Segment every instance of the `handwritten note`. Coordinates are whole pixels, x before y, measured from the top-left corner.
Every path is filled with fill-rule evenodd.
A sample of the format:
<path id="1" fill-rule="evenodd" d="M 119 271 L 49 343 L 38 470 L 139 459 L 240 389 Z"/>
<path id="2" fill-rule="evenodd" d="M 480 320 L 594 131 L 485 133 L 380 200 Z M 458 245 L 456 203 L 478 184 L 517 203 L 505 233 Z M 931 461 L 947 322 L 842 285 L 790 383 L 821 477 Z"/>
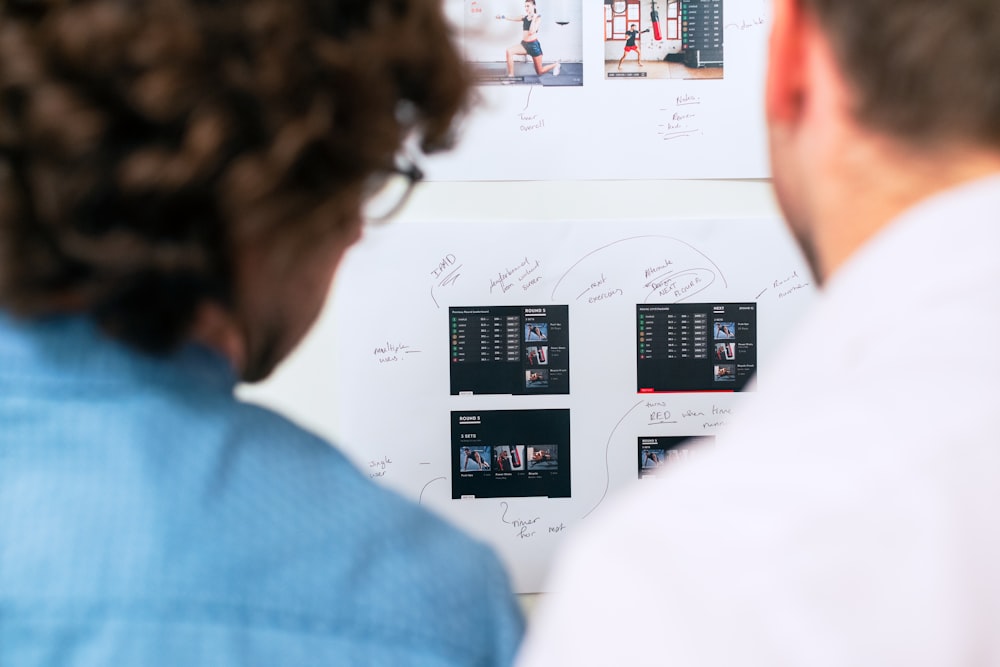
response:
<path id="1" fill-rule="evenodd" d="M 533 132 L 545 129 L 545 119 L 538 114 L 519 113 L 519 130 L 522 132 Z"/>
<path id="2" fill-rule="evenodd" d="M 665 107 L 660 108 L 661 119 L 657 126 L 657 134 L 664 142 L 703 134 L 699 120 L 699 110 L 701 103 L 700 97 L 690 94 L 683 94 L 675 97 L 673 103 Z"/>
<path id="3" fill-rule="evenodd" d="M 516 286 L 520 286 L 522 293 L 541 283 L 542 277 L 539 270 L 541 266 L 540 260 L 525 256 L 516 262 L 512 262 L 496 272 L 494 276 L 490 278 L 489 291 L 491 295 L 505 294 Z"/>
<path id="4" fill-rule="evenodd" d="M 532 538 L 537 534 L 538 530 L 537 524 L 541 520 L 541 516 L 535 516 L 531 518 L 518 518 L 512 517 L 508 518 L 509 506 L 508 502 L 501 502 L 502 511 L 501 518 L 502 523 L 509 525 L 515 530 L 515 536 L 520 540 Z"/>
<path id="5" fill-rule="evenodd" d="M 528 134 L 537 133 L 544 130 L 546 126 L 545 118 L 537 111 L 533 111 L 529 110 L 531 105 L 531 97 L 533 89 L 529 89 L 524 107 L 521 111 L 517 113 L 518 129 L 521 134 Z"/>
<path id="6" fill-rule="evenodd" d="M 392 461 L 389 456 L 383 456 L 376 460 L 374 459 L 369 461 L 369 477 L 373 479 L 384 477 L 389 468 L 392 464 Z"/>
<path id="7" fill-rule="evenodd" d="M 757 296 L 757 300 L 770 291 L 776 294 L 778 299 L 783 299 L 798 292 L 807 292 L 811 284 L 808 280 L 800 277 L 798 270 L 794 270 L 792 273 L 781 278 L 773 280 L 771 285 L 765 288 Z"/>
<path id="8" fill-rule="evenodd" d="M 667 407 L 666 401 L 647 401 L 644 406 L 648 411 L 648 425 L 673 424 L 678 422 L 673 418 L 671 412 Z"/>
<path id="9" fill-rule="evenodd" d="M 703 430 L 711 430 L 719 428 L 726 424 L 725 418 L 732 415 L 732 408 L 712 405 L 708 415 L 700 411 L 688 411 L 682 416 L 693 418 L 697 421 L 701 421 L 700 426 Z"/>
<path id="10" fill-rule="evenodd" d="M 779 290 L 778 295 L 779 299 L 790 295 L 795 292 L 803 289 L 809 286 L 809 282 L 800 279 L 797 270 L 790 275 L 782 280 L 775 280 L 773 286 Z"/>
<path id="11" fill-rule="evenodd" d="M 435 283 L 431 290 L 431 297 L 436 306 L 440 307 L 435 295 L 435 289 L 452 287 L 456 284 L 461 276 L 462 266 L 454 253 L 448 252 L 441 257 L 429 273 Z"/>
<path id="12" fill-rule="evenodd" d="M 590 285 L 577 296 L 575 300 L 579 301 L 585 297 L 588 304 L 593 304 L 617 297 L 624 296 L 624 291 L 619 287 L 608 285 L 608 280 L 602 271 L 599 278 L 591 281 Z"/>
<path id="13" fill-rule="evenodd" d="M 736 22 L 726 24 L 725 27 L 727 30 L 732 29 L 743 31 L 762 28 L 765 24 L 765 20 L 763 16 L 756 16 L 748 18 L 742 18 Z"/>
<path id="14" fill-rule="evenodd" d="M 373 348 L 372 353 L 377 360 L 378 364 L 391 364 L 404 361 L 408 355 L 421 352 L 420 350 L 412 348 L 409 344 L 388 341 L 383 344 L 378 345 Z"/>
<path id="15" fill-rule="evenodd" d="M 644 285 L 651 290 L 650 295 L 661 301 L 681 301 L 691 297 L 709 287 L 714 281 L 714 275 L 709 269 L 693 269 L 668 277 L 648 282 Z"/>

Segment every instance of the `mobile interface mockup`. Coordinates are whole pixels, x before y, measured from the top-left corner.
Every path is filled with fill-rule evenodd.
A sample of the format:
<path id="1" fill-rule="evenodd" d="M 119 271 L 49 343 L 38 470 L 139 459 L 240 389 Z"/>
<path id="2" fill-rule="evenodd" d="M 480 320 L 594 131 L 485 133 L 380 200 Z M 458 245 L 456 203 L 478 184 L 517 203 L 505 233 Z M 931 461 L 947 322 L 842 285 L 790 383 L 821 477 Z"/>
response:
<path id="1" fill-rule="evenodd" d="M 544 306 L 449 307 L 450 368 L 450 395 L 481 394 L 504 394 L 517 395 L 569 393 L 569 360 L 568 305 L 548 305 Z"/>
<path id="2" fill-rule="evenodd" d="M 657 476 L 672 464 L 686 459 L 693 455 L 697 455 L 700 450 L 714 443 L 715 436 L 640 436 L 637 440 L 638 466 L 638 479 Z"/>
<path id="3" fill-rule="evenodd" d="M 742 391 L 757 370 L 757 303 L 720 303 L 686 304 L 637 304 L 636 309 L 637 355 L 637 389 L 639 393 L 729 391 Z"/>
<path id="4" fill-rule="evenodd" d="M 453 472 L 452 498 L 541 497 L 570 498 L 570 415 L 567 409 L 545 409 L 541 410 L 505 410 L 459 411 L 451 412 L 451 439 Z"/>

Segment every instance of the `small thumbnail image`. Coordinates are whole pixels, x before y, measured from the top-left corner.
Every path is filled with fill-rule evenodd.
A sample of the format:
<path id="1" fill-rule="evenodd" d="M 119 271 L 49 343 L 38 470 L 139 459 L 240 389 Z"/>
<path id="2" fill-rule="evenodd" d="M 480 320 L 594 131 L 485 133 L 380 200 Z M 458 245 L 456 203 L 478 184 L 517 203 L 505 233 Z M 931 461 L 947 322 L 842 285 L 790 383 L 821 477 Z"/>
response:
<path id="1" fill-rule="evenodd" d="M 557 447 L 554 445 L 546 445 L 542 446 L 527 446 L 527 470 L 554 470 L 558 469 Z"/>
<path id="2" fill-rule="evenodd" d="M 642 449 L 641 454 L 641 468 L 645 471 L 654 470 L 660 467 L 667 459 L 667 449 Z"/>
<path id="3" fill-rule="evenodd" d="M 527 358 L 529 366 L 539 366 L 548 364 L 548 346 L 527 346 Z"/>
<path id="4" fill-rule="evenodd" d="M 590 5 L 603 14 L 604 30 L 604 72 L 608 79 L 652 80 L 657 79 L 685 80 L 690 79 L 723 79 L 722 2 L 703 0 L 683 4 L 674 0 L 641 0 L 606 0 L 603 4 L 594 3 Z"/>
<path id="5" fill-rule="evenodd" d="M 463 446 L 460 459 L 460 472 L 475 471 L 489 471 L 492 451 L 492 446 Z"/>
<path id="6" fill-rule="evenodd" d="M 524 470 L 524 445 L 501 445 L 495 447 L 493 452 L 494 456 L 494 467 L 497 472 L 515 472 Z"/>
<path id="7" fill-rule="evenodd" d="M 735 339 L 735 323 L 730 321 L 728 322 L 714 322 L 714 337 L 716 340 Z"/>
<path id="8" fill-rule="evenodd" d="M 549 386 L 549 373 L 547 369 L 533 369 L 525 371 L 525 384 L 526 388 L 544 388 Z"/>
<path id="9" fill-rule="evenodd" d="M 714 436 L 668 436 L 646 437 L 639 436 L 638 463 L 638 475 L 639 479 L 656 477 L 676 464 L 693 456 L 699 456 L 698 452 L 704 447 L 714 443 Z"/>
<path id="10" fill-rule="evenodd" d="M 547 332 L 548 324 L 545 322 L 533 322 L 525 324 L 525 341 L 531 342 L 534 341 L 544 341 L 548 340 Z"/>
<path id="11" fill-rule="evenodd" d="M 735 366 L 731 364 L 720 364 L 714 366 L 714 380 L 717 382 L 731 382 L 735 381 Z"/>
<path id="12" fill-rule="evenodd" d="M 465 10 L 461 37 L 463 57 L 471 65 L 477 83 L 485 85 L 540 85 L 544 87 L 583 86 L 583 34 L 581 29 L 583 16 L 582 0 L 464 0 Z M 456 3 L 448 2 L 450 8 Z"/>
<path id="13" fill-rule="evenodd" d="M 715 357 L 717 361 L 730 360 L 735 360 L 735 343 L 731 342 L 726 343 L 717 343 L 715 347 Z"/>

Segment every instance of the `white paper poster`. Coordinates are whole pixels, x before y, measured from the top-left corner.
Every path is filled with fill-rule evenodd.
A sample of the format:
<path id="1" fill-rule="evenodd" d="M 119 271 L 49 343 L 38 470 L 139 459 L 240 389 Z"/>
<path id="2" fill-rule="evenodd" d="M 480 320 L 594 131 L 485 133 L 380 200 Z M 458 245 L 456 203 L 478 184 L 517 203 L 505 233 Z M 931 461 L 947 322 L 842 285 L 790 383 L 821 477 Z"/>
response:
<path id="1" fill-rule="evenodd" d="M 673 461 L 698 454 L 737 411 L 746 391 L 767 391 L 768 367 L 781 339 L 815 295 L 805 263 L 778 218 L 720 220 L 441 222 L 407 221 L 388 230 L 376 230 L 350 251 L 339 273 L 332 301 L 337 374 L 338 443 L 370 477 L 403 493 L 492 544 L 506 561 L 519 593 L 540 591 L 555 547 L 599 505 L 621 489 L 659 475 Z"/>
<path id="2" fill-rule="evenodd" d="M 768 176 L 762 95 L 768 18 L 765 0 L 702 0 L 695 2 L 640 0 L 538 0 L 533 4 L 517 0 L 450 0 L 446 5 L 462 36 L 463 55 L 477 73 L 479 102 L 465 126 L 458 149 L 428 162 L 428 177 L 438 180 L 551 180 L 683 178 L 759 178 Z M 522 38 L 532 33 L 543 54 L 535 58 L 527 53 Z"/>

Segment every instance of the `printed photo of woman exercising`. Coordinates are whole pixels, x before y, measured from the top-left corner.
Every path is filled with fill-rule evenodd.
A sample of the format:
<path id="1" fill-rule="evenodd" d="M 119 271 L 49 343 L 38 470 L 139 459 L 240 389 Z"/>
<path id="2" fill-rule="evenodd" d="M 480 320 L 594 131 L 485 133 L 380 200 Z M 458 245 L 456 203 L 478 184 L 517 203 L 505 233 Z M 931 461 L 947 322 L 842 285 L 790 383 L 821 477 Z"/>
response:
<path id="1" fill-rule="evenodd" d="M 512 45 L 506 49 L 507 77 L 513 80 L 514 74 L 514 57 L 518 55 L 525 55 L 531 57 L 536 73 L 540 76 L 546 73 L 550 73 L 555 77 L 560 75 L 561 65 L 558 61 L 547 65 L 543 65 L 543 53 L 541 45 L 538 39 L 538 32 L 541 16 L 538 12 L 535 0 L 526 0 L 524 6 L 524 15 L 520 17 L 508 17 L 504 15 L 496 15 L 497 19 L 522 23 L 522 38 L 519 44 Z"/>

